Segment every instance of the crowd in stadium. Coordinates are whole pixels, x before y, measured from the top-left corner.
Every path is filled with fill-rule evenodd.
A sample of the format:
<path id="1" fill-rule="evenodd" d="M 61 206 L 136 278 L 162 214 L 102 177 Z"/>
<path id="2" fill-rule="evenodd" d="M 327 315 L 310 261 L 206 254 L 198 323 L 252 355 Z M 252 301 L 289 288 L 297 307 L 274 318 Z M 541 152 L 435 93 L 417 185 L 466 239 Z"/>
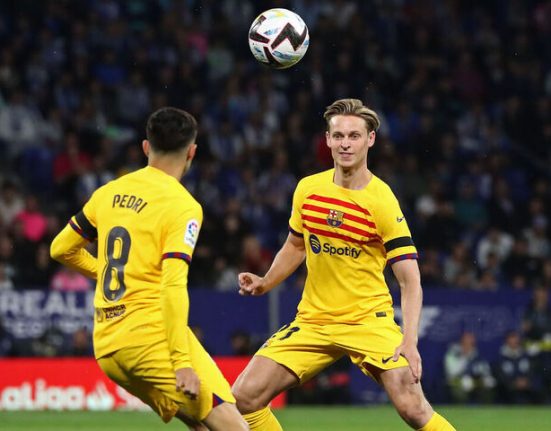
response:
<path id="1" fill-rule="evenodd" d="M 21 2 L 0 5 L 0 289 L 38 288 L 77 292 L 94 288 L 86 278 L 54 263 L 49 257 L 49 242 L 97 187 L 146 163 L 140 149 L 147 114 L 168 104 L 189 110 L 199 119 L 198 154 L 192 170 L 183 182 L 204 207 L 204 223 L 190 274 L 191 287 L 236 290 L 236 275 L 241 269 L 262 274 L 285 238 L 293 190 L 301 177 L 331 167 L 331 157 L 324 140 L 325 126 L 320 114 L 335 98 L 360 97 L 379 113 L 383 122 L 370 158 L 370 168 L 396 190 L 420 253 L 420 266 L 424 287 L 497 291 L 503 289 L 551 289 L 551 35 L 551 3 L 543 1 L 381 1 L 320 0 L 258 1 L 101 0 Z M 248 26 L 258 11 L 277 6 L 295 10 L 307 22 L 313 42 L 301 64 L 283 73 L 255 63 L 246 44 Z"/>

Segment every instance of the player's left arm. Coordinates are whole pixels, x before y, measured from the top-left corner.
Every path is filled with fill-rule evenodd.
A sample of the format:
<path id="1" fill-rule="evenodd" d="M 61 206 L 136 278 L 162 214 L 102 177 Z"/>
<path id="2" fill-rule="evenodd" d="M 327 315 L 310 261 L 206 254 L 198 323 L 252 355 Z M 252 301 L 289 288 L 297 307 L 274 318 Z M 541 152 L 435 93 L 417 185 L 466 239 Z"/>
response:
<path id="1" fill-rule="evenodd" d="M 397 361 L 399 356 L 403 356 L 408 360 L 410 369 L 416 383 L 420 380 L 422 373 L 422 367 L 421 358 L 417 347 L 418 339 L 418 330 L 422 306 L 422 301 L 423 295 L 421 285 L 419 268 L 416 260 L 412 259 L 396 261 L 392 266 L 392 269 L 400 287 L 401 295 L 401 303 L 403 327 L 403 338 L 402 342 L 395 350 L 393 360 Z"/>
<path id="2" fill-rule="evenodd" d="M 394 361 L 398 360 L 399 356 L 403 356 L 408 360 L 413 377 L 417 382 L 420 378 L 422 373 L 421 360 L 417 347 L 417 335 L 422 303 L 422 293 L 419 270 L 417 262 L 417 252 L 408 226 L 397 199 L 387 185 L 386 187 L 382 188 L 375 214 L 375 219 L 378 231 L 383 241 L 386 253 L 387 262 L 392 268 L 401 290 L 401 303 L 403 318 L 403 328 L 404 336 L 402 342 L 395 350 Z"/>

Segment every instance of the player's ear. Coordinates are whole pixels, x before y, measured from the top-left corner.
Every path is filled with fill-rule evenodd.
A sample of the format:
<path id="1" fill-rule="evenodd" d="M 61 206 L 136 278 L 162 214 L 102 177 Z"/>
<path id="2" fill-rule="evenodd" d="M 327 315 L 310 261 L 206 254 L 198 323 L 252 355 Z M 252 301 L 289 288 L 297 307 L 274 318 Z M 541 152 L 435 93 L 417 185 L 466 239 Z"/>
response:
<path id="1" fill-rule="evenodd" d="M 195 143 L 193 143 L 191 144 L 187 154 L 187 160 L 190 161 L 195 157 L 197 146 Z"/>
<path id="2" fill-rule="evenodd" d="M 150 149 L 150 144 L 148 140 L 146 139 L 145 138 L 142 142 L 142 149 L 146 157 L 150 156 L 149 155 Z"/>
<path id="3" fill-rule="evenodd" d="M 368 146 L 369 148 L 373 146 L 375 142 L 376 133 L 373 129 L 372 131 L 368 132 Z"/>
<path id="4" fill-rule="evenodd" d="M 328 130 L 326 130 L 325 136 L 326 142 L 326 144 L 329 148 L 330 146 L 330 134 Z"/>

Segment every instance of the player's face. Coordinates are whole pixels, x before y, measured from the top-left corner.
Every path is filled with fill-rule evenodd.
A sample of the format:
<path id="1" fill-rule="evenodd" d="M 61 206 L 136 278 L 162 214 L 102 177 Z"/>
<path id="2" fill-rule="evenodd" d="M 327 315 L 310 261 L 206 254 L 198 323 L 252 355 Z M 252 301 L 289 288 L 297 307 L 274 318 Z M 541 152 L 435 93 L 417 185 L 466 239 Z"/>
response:
<path id="1" fill-rule="evenodd" d="M 368 151 L 375 141 L 375 131 L 368 132 L 365 121 L 359 117 L 351 115 L 338 115 L 331 118 L 329 125 L 329 130 L 326 134 L 327 145 L 331 149 L 332 155 L 336 165 L 345 168 L 354 168 L 362 165 L 366 165 Z"/>

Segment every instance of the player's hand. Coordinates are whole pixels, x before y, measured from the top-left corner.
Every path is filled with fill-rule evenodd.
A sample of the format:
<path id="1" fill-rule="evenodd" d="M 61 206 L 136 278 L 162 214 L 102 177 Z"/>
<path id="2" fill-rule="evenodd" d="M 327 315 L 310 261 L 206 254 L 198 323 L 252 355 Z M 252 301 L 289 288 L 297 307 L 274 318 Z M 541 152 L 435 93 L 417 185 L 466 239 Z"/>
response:
<path id="1" fill-rule="evenodd" d="M 261 295 L 265 293 L 264 278 L 263 278 L 251 273 L 246 272 L 238 274 L 239 290 L 239 294 L 246 296 L 252 295 L 253 296 Z"/>
<path id="2" fill-rule="evenodd" d="M 412 374 L 415 383 L 419 383 L 422 375 L 422 363 L 420 354 L 415 343 L 405 341 L 397 347 L 394 354 L 393 359 L 394 362 L 398 361 L 399 357 L 402 356 L 408 360 L 409 364 L 409 368 Z"/>
<path id="3" fill-rule="evenodd" d="M 176 370 L 176 390 L 181 391 L 188 397 L 192 400 L 196 400 L 198 396 L 199 392 L 200 385 L 200 381 L 198 377 L 193 368 L 189 367 L 187 368 L 183 368 Z"/>

